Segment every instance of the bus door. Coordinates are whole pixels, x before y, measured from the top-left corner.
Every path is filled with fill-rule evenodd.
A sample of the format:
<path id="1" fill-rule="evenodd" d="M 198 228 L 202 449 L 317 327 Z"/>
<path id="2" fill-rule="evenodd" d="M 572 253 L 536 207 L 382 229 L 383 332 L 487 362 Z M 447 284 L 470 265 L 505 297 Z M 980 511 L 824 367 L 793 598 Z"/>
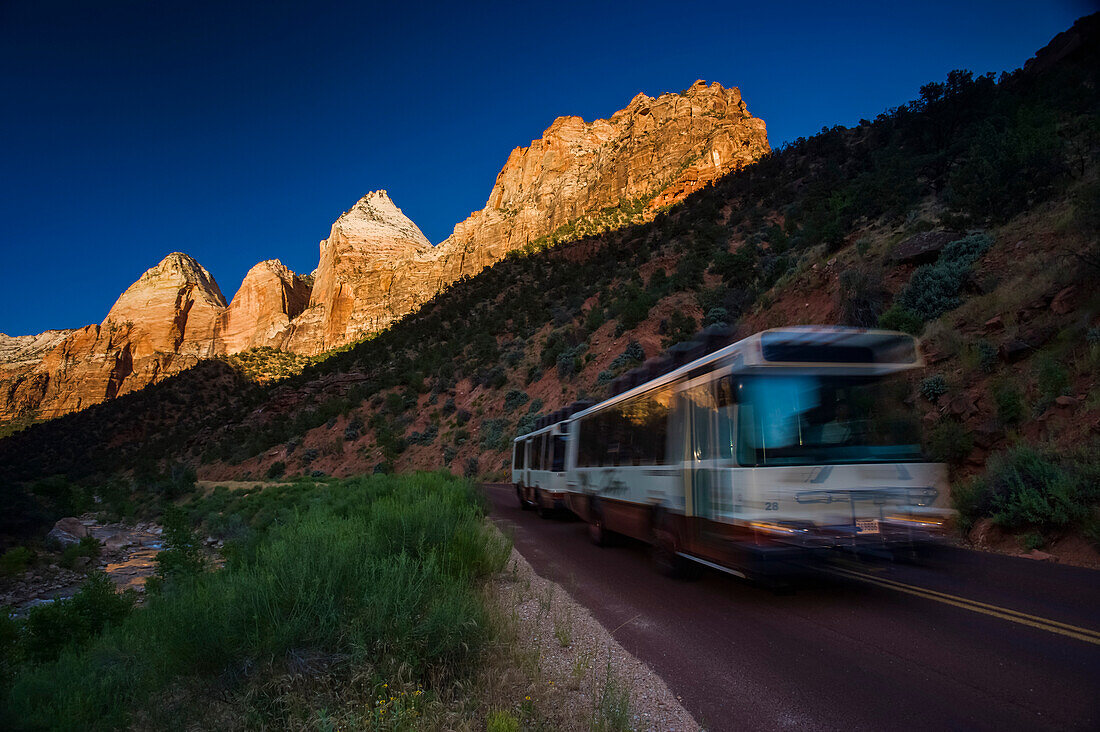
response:
<path id="1" fill-rule="evenodd" d="M 713 382 L 702 382 L 683 390 L 681 405 L 684 410 L 685 440 L 684 478 L 686 503 L 691 518 L 693 540 L 708 543 L 716 538 L 715 525 L 722 503 L 722 473 L 718 465 L 717 401 Z"/>

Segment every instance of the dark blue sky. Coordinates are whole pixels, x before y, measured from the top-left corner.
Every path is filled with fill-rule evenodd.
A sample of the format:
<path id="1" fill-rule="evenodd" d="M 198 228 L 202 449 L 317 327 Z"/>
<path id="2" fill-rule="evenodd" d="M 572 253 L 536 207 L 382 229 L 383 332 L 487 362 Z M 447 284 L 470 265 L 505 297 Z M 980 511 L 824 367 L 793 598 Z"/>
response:
<path id="1" fill-rule="evenodd" d="M 979 73 L 1016 68 L 1054 35 L 1094 8 L 1087 2 L 925 2 L 896 7 L 891 3 L 692 3 L 688 2 L 439 4 L 352 2 L 111 0 L 0 0 L 0 294 L 0 331 L 14 335 L 99 322 L 122 290 L 170 251 L 187 251 L 210 270 L 230 299 L 249 266 L 275 256 L 299 273 L 312 271 L 332 221 L 366 192 L 383 187 L 435 244 L 472 211 L 481 208 L 510 149 L 536 139 L 556 116 L 607 117 L 641 90 L 651 95 L 681 90 L 699 78 L 739 87 L 752 115 L 765 119 L 773 146 L 836 124 L 851 124 L 916 97 L 920 85 L 963 67 Z"/>

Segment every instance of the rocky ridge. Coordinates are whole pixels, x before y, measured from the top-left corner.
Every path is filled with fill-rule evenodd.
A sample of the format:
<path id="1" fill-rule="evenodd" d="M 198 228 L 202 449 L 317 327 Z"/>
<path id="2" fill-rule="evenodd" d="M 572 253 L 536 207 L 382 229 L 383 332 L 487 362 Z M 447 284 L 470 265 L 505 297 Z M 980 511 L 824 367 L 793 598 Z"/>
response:
<path id="1" fill-rule="evenodd" d="M 608 119 L 588 123 L 575 115 L 556 119 L 538 140 L 513 150 L 495 182 L 485 207 L 456 225 L 452 235 L 435 247 L 382 189 L 368 194 L 335 221 L 327 238 L 320 242 L 319 263 L 313 279 L 295 274 L 277 260 L 263 261 L 251 269 L 228 305 L 212 275 L 190 256 L 174 252 L 145 273 L 121 295 L 102 323 L 70 331 L 48 331 L 37 336 L 0 337 L 0 421 L 58 416 L 154 383 L 203 359 L 266 346 L 310 356 L 350 343 L 382 329 L 430 299 L 450 283 L 494 263 L 512 250 L 544 244 L 551 240 L 642 221 L 722 175 L 750 163 L 769 151 L 764 122 L 750 116 L 738 89 L 698 81 L 683 92 L 650 97 L 642 93 Z"/>

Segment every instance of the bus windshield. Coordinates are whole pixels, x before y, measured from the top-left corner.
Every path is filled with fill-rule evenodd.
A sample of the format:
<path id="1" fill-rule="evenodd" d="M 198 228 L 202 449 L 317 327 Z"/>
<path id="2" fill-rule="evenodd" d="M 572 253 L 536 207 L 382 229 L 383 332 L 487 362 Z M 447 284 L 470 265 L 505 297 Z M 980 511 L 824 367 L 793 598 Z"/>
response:
<path id="1" fill-rule="evenodd" d="M 918 427 L 913 409 L 902 403 L 908 391 L 900 377 L 888 377 L 777 374 L 762 376 L 734 377 L 738 406 L 738 463 L 749 466 L 811 465 L 911 461 L 922 460 Z"/>

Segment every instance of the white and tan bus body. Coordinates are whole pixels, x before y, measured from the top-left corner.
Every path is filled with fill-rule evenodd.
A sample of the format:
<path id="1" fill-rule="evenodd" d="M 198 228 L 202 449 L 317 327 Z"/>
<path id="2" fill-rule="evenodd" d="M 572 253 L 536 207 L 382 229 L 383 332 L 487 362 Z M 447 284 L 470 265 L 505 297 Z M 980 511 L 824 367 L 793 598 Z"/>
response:
<path id="1" fill-rule="evenodd" d="M 767 331 L 726 347 L 574 415 L 556 429 L 566 432 L 566 505 L 589 524 L 594 541 L 601 543 L 610 531 L 652 543 L 670 569 L 689 559 L 744 575 L 784 571 L 780 565 L 814 553 L 840 549 L 892 553 L 936 540 L 950 514 L 944 466 L 923 461 L 914 411 L 903 402 L 909 392 L 901 373 L 922 366 L 915 338 L 899 333 L 843 328 L 803 327 Z"/>
<path id="2" fill-rule="evenodd" d="M 515 486 L 520 506 L 525 509 L 534 508 L 540 516 L 547 517 L 554 511 L 566 508 L 567 481 L 566 463 L 567 455 L 568 425 L 564 422 L 558 422 L 516 439 L 513 443 L 512 468 L 512 481 Z"/>

